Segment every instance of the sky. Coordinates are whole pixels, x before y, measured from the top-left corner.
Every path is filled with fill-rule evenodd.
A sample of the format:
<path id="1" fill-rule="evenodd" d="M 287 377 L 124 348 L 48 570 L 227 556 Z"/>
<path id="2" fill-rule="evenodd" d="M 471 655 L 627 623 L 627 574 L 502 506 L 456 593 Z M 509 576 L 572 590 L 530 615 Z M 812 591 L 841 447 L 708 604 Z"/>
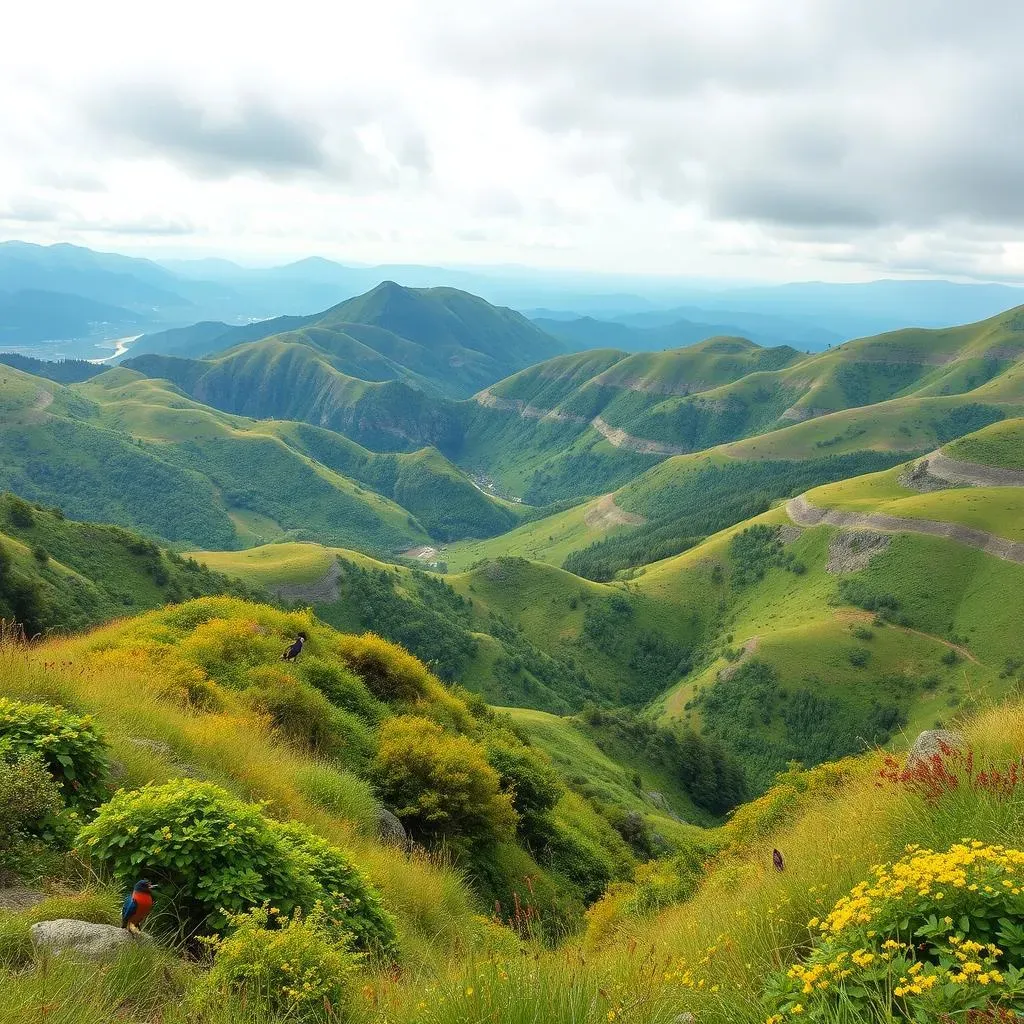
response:
<path id="1" fill-rule="evenodd" d="M 706 278 L 861 280 L 898 275 L 1024 281 L 1024 62 L 1020 58 L 1024 4 L 999 0 L 715 0 L 391 0 L 277 3 L 180 0 L 171 6 L 107 0 L 47 0 L 6 11 L 0 78 L 0 238 L 72 242 L 100 249 L 161 256 L 225 255 L 253 265 L 315 255 L 360 263 L 515 264 Z"/>

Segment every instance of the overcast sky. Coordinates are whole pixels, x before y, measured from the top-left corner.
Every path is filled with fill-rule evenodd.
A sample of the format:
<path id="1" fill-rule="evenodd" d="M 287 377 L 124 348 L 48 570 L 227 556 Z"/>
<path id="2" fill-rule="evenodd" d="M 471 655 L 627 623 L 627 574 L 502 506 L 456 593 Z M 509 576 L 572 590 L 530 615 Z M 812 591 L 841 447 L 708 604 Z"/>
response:
<path id="1" fill-rule="evenodd" d="M 712 277 L 860 279 L 907 274 L 1024 279 L 1024 3 L 956 0 L 409 0 L 142 3 L 113 0 L 35 0 L 6 10 L 0 64 L 0 236 L 154 254 L 228 255 L 257 263 L 316 254 L 359 262 L 516 263 Z"/>

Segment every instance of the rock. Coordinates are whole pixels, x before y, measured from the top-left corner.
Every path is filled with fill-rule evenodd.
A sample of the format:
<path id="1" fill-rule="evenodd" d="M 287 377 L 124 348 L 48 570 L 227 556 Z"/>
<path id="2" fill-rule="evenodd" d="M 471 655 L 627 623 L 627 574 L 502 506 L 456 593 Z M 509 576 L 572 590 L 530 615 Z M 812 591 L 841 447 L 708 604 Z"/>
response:
<path id="1" fill-rule="evenodd" d="M 101 958 L 112 954 L 125 945 L 135 942 L 152 943 L 152 939 L 144 934 L 133 934 L 122 928 L 72 919 L 59 919 L 35 924 L 30 929 L 31 940 L 36 950 L 57 955 L 66 952 L 89 958 Z"/>
<path id="2" fill-rule="evenodd" d="M 377 824 L 378 834 L 383 841 L 406 848 L 409 846 L 409 837 L 400 819 L 391 811 L 384 807 L 379 807 Z"/>
<path id="3" fill-rule="evenodd" d="M 928 760 L 933 756 L 941 753 L 943 747 L 955 750 L 962 750 L 965 744 L 965 740 L 962 734 L 956 731 L 940 729 L 922 731 L 917 737 L 908 754 L 907 761 L 907 768 L 912 767 L 919 762 Z"/>

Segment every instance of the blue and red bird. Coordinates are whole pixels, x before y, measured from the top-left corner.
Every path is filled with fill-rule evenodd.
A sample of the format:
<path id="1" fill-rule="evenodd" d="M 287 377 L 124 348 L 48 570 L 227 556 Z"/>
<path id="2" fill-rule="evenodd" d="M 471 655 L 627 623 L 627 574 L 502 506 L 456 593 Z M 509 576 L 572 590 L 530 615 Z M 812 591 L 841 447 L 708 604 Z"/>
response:
<path id="1" fill-rule="evenodd" d="M 152 911 L 154 903 L 152 891 L 156 886 L 145 879 L 136 882 L 131 892 L 125 900 L 122 909 L 122 927 L 130 931 L 138 931 L 139 927 Z"/>

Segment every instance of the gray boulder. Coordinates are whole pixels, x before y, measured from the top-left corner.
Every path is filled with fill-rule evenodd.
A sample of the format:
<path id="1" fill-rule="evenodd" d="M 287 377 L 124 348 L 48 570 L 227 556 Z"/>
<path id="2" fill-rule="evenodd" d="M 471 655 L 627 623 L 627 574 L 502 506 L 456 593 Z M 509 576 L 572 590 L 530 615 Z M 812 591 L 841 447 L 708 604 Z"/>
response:
<path id="1" fill-rule="evenodd" d="M 123 946 L 138 942 L 151 943 L 152 939 L 144 934 L 133 934 L 122 928 L 70 919 L 59 919 L 35 924 L 30 929 L 31 940 L 36 950 L 57 955 L 65 952 L 88 958 L 101 958 L 111 955 Z"/>
<path id="2" fill-rule="evenodd" d="M 965 745 L 965 738 L 960 732 L 943 729 L 922 731 L 917 737 L 908 754 L 907 767 L 912 767 L 920 762 L 928 760 L 935 755 L 941 753 L 943 747 L 955 750 L 962 750 Z"/>
<path id="3" fill-rule="evenodd" d="M 379 837 L 385 842 L 405 848 L 409 847 L 409 837 L 400 819 L 391 811 L 384 807 L 379 807 L 377 825 Z"/>

